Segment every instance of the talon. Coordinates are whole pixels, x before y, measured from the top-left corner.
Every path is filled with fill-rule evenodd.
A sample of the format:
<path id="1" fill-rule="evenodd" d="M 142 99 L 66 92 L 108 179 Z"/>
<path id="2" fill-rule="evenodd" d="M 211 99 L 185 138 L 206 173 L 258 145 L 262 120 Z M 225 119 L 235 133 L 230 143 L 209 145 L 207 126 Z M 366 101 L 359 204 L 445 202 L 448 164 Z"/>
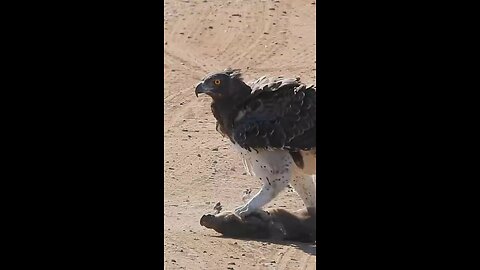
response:
<path id="1" fill-rule="evenodd" d="M 247 207 L 243 206 L 241 207 L 240 207 L 234 210 L 234 213 L 242 219 L 244 219 L 249 212 Z"/>

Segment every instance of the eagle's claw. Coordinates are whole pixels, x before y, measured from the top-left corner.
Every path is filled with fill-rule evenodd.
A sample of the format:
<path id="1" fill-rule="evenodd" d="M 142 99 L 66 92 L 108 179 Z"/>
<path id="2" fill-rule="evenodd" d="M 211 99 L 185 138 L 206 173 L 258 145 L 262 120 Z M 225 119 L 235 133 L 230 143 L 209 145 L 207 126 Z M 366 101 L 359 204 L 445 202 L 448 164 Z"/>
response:
<path id="1" fill-rule="evenodd" d="M 249 205 L 244 205 L 239 207 L 234 210 L 234 213 L 242 219 L 244 219 L 247 215 L 251 213 L 253 211 L 249 211 L 248 206 Z"/>

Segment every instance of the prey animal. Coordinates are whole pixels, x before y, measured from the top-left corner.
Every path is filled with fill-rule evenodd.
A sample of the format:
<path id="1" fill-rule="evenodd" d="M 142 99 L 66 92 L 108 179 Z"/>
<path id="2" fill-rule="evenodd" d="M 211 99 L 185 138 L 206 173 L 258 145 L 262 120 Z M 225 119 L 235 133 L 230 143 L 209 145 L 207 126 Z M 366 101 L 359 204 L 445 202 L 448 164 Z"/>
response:
<path id="1" fill-rule="evenodd" d="M 206 94 L 212 98 L 211 109 L 217 121 L 216 130 L 224 136 L 228 137 L 242 158 L 244 166 L 248 174 L 260 180 L 263 184 L 262 189 L 245 204 L 235 209 L 234 213 L 243 218 L 261 208 L 274 199 L 286 186 L 291 185 L 303 201 L 309 213 L 315 214 L 316 210 L 316 89 L 314 85 L 307 86 L 301 82 L 299 78 L 291 79 L 280 77 L 269 78 L 262 77 L 248 84 L 243 81 L 240 70 L 226 69 L 228 70 L 207 75 L 195 88 L 195 95 Z"/>

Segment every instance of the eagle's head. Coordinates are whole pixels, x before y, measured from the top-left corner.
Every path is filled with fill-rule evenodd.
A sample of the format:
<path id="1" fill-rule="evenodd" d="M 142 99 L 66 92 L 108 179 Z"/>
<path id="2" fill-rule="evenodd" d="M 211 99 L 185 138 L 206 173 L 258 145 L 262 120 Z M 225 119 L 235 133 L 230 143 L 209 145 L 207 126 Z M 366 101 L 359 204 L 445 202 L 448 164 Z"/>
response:
<path id="1" fill-rule="evenodd" d="M 201 93 L 209 95 L 214 100 L 219 101 L 223 99 L 242 99 L 250 94 L 251 90 L 249 86 L 244 83 L 241 77 L 240 71 L 236 69 L 228 69 L 221 72 L 213 73 L 208 75 L 201 81 L 197 85 L 195 89 L 195 93 L 197 97 Z"/>

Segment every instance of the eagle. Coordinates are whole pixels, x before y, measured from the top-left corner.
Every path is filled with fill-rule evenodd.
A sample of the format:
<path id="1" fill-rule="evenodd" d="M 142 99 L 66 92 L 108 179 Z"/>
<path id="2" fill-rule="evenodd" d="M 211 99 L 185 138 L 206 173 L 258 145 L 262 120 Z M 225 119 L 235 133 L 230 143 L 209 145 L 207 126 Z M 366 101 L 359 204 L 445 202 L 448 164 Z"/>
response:
<path id="1" fill-rule="evenodd" d="M 241 156 L 245 168 L 248 174 L 260 180 L 263 184 L 262 188 L 247 202 L 234 210 L 235 214 L 242 218 L 260 209 L 273 200 L 283 190 L 290 184 L 300 197 L 310 214 L 316 214 L 316 86 L 303 84 L 299 78 L 269 77 L 264 76 L 250 83 L 245 83 L 239 69 L 229 69 L 223 71 L 209 74 L 202 79 L 195 87 L 195 93 L 197 97 L 201 94 L 206 94 L 212 98 L 211 109 L 216 121 L 216 130 L 225 137 L 229 139 Z"/>

